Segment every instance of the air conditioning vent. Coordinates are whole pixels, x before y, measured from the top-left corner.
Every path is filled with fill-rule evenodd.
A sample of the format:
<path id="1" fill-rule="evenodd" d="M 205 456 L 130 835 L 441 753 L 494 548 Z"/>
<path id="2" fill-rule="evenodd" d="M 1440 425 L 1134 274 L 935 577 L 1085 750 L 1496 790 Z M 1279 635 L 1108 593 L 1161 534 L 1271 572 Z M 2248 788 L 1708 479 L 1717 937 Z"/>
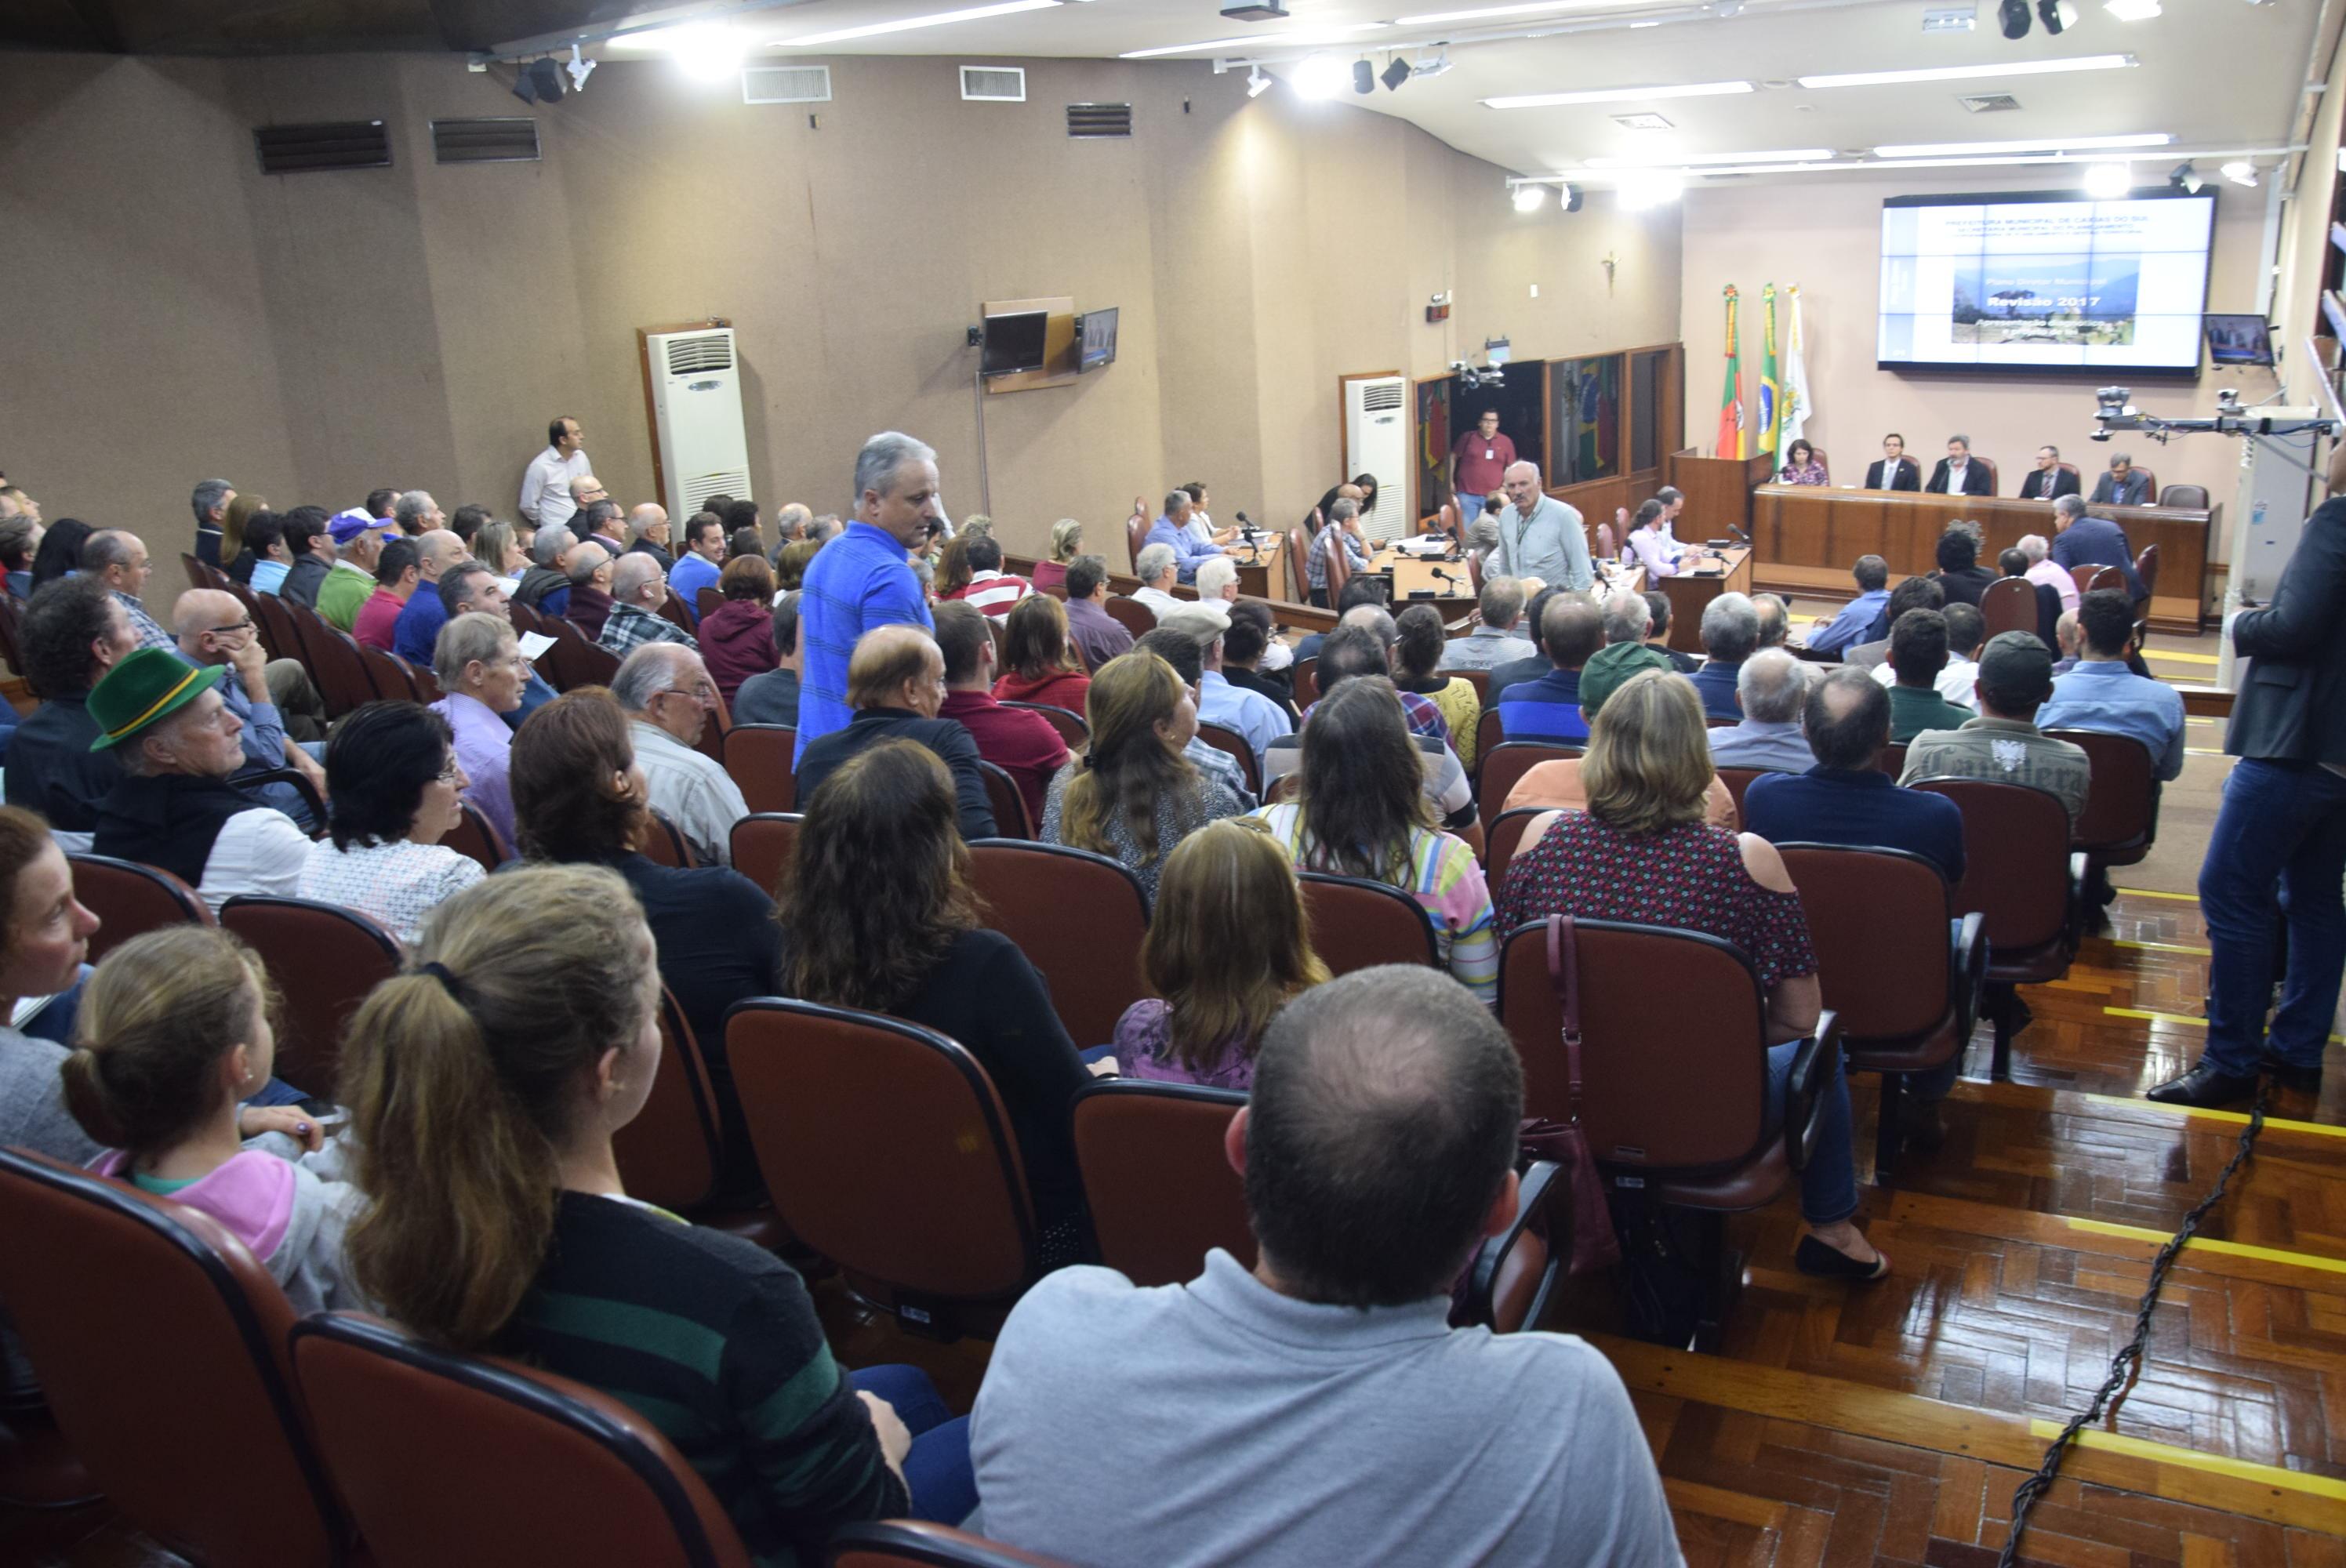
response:
<path id="1" fill-rule="evenodd" d="M 1978 95 L 1959 96 L 1958 102 L 1968 111 L 1974 114 L 2014 111 L 2022 107 L 2016 97 L 2008 94 L 1982 94 Z"/>
<path id="2" fill-rule="evenodd" d="M 1398 410 L 1403 406 L 1404 395 L 1402 385 L 1398 380 L 1387 381 L 1381 380 L 1366 382 L 1362 396 L 1363 412 L 1379 412 Z"/>
<path id="3" fill-rule="evenodd" d="M 538 160 L 541 156 L 536 119 L 525 117 L 440 119 L 430 122 L 436 163 L 444 164 Z"/>
<path id="4" fill-rule="evenodd" d="M 804 66 L 749 67 L 740 72 L 744 104 L 789 104 L 830 102 L 832 97 L 829 67 L 821 66 Z"/>
<path id="5" fill-rule="evenodd" d="M 711 331 L 671 338 L 667 344 L 666 370 L 670 376 L 730 370 L 733 366 L 730 332 Z"/>
<path id="6" fill-rule="evenodd" d="M 1013 102 L 1023 103 L 1026 97 L 1024 68 L 963 66 L 960 69 L 961 97 L 965 101 Z"/>
<path id="7" fill-rule="evenodd" d="M 261 172 L 268 174 L 391 167 L 393 158 L 384 121 L 372 120 L 256 127 L 254 136 Z"/>
<path id="8" fill-rule="evenodd" d="M 1069 137 L 1077 138 L 1127 137 L 1132 135 L 1132 112 L 1130 104 L 1086 103 L 1067 105 L 1066 112 Z"/>

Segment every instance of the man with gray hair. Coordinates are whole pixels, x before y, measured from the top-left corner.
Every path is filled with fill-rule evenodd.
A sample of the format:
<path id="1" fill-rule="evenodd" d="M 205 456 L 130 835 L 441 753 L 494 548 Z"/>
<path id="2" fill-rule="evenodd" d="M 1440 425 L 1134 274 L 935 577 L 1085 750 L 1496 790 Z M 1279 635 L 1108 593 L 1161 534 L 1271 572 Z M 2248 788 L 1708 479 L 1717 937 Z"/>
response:
<path id="1" fill-rule="evenodd" d="M 2064 495 L 2053 503 L 2056 534 L 2049 551 L 2049 560 L 2066 569 L 2074 577 L 2089 575 L 2089 569 L 2108 565 L 2120 570 L 2130 602 L 2139 602 L 2147 596 L 2133 564 L 2133 550 L 2124 529 L 2116 520 L 2088 514 L 2085 500 L 2077 495 Z"/>
<path id="2" fill-rule="evenodd" d="M 1783 648 L 1762 648 L 1743 662 L 1736 682 L 1743 718 L 1733 728 L 1710 730 L 1708 738 L 1715 766 L 1804 773 L 1814 759 L 1800 721 L 1809 682 L 1807 667 Z"/>
<path id="3" fill-rule="evenodd" d="M 1200 564 L 1195 577 L 1195 583 L 1200 602 L 1221 602 L 1226 606 L 1239 599 L 1238 565 L 1225 555 L 1217 555 Z"/>
<path id="4" fill-rule="evenodd" d="M 1783 647 L 1787 638 L 1790 626 L 1789 604 L 1780 596 L 1762 591 L 1752 596 L 1753 606 L 1759 620 L 1760 631 L 1758 647 L 1762 649 Z"/>
<path id="5" fill-rule="evenodd" d="M 1704 665 L 1691 678 L 1702 698 L 1707 717 L 1738 720 L 1743 716 L 1738 702 L 1737 686 L 1742 664 L 1758 649 L 1760 627 L 1759 614 L 1749 596 L 1729 591 L 1713 598 L 1704 610 L 1698 630 L 1707 656 Z"/>
<path id="6" fill-rule="evenodd" d="M 204 564 L 223 570 L 227 565 L 221 558 L 224 521 L 228 506 L 236 497 L 236 492 L 229 482 L 221 479 L 207 479 L 199 482 L 192 492 L 191 504 L 196 523 L 196 557 Z"/>
<path id="7" fill-rule="evenodd" d="M 1330 505 L 1323 524 L 1311 541 L 1307 552 L 1307 594 L 1311 603 L 1323 608 L 1330 606 L 1329 590 L 1332 555 L 1341 549 L 1348 575 L 1367 571 L 1373 554 L 1363 536 L 1359 501 L 1342 496 Z"/>
<path id="8" fill-rule="evenodd" d="M 668 548 L 670 537 L 670 524 L 668 512 L 657 504 L 646 503 L 632 509 L 627 514 L 626 528 L 626 552 L 644 554 L 655 561 L 664 576 L 674 565 L 676 561 Z"/>
<path id="9" fill-rule="evenodd" d="M 1485 568 L 1576 592 L 1586 592 L 1595 585 L 1583 515 L 1576 509 L 1545 494 L 1537 465 L 1521 461 L 1506 469 L 1504 483 L 1510 505 L 1498 515 L 1498 543 Z"/>
<path id="10" fill-rule="evenodd" d="M 729 864 L 729 840 L 733 826 L 750 813 L 741 791 L 718 761 L 695 749 L 716 708 L 719 693 L 698 651 L 665 640 L 638 647 L 626 657 L 612 683 L 612 695 L 630 719 L 636 758 L 648 786 L 648 804 L 675 825 L 703 865 Z"/>
<path id="11" fill-rule="evenodd" d="M 176 651 L 176 639 L 145 608 L 141 596 L 152 572 L 148 553 L 141 539 L 126 530 L 106 529 L 91 534 L 83 544 L 80 571 L 99 577 L 121 605 L 140 647 Z"/>
<path id="12" fill-rule="evenodd" d="M 568 561 L 578 545 L 575 536 L 566 526 L 541 527 L 536 534 L 529 550 L 533 565 L 525 572 L 512 596 L 515 601 L 545 616 L 559 617 L 566 612 L 569 597 Z"/>
<path id="13" fill-rule="evenodd" d="M 406 602 L 394 622 L 392 651 L 418 667 L 431 668 L 438 632 L 449 617 L 437 587 L 447 573 L 467 559 L 468 551 L 459 535 L 447 528 L 436 528 L 417 538 L 419 579 L 416 591 Z"/>
<path id="14" fill-rule="evenodd" d="M 394 503 L 393 517 L 403 535 L 413 536 L 446 529 L 446 521 L 440 507 L 429 493 L 420 490 L 411 490 L 399 495 Z"/>
<path id="15" fill-rule="evenodd" d="M 1144 541 L 1147 545 L 1164 545 L 1173 551 L 1179 581 L 1193 581 L 1198 565 L 1208 559 L 1224 553 L 1220 545 L 1199 541 L 1188 532 L 1188 525 L 1194 504 L 1187 490 L 1176 489 L 1166 494 L 1163 513 L 1149 528 Z"/>
<path id="16" fill-rule="evenodd" d="M 1602 602 L 1600 612 L 1604 638 L 1606 647 L 1627 643 L 1644 643 L 1652 626 L 1652 607 L 1643 593 L 1624 589 L 1610 593 Z"/>
<path id="17" fill-rule="evenodd" d="M 2062 611 L 2073 611 L 2077 607 L 2079 590 L 2073 575 L 2064 566 L 2050 559 L 2050 543 L 2044 535 L 2032 534 L 2018 538 L 2014 546 L 2029 563 L 2024 577 L 2032 584 L 2052 585 L 2060 596 Z"/>
<path id="18" fill-rule="evenodd" d="M 811 740 L 846 728 L 854 716 L 848 700 L 849 667 L 855 647 L 866 632 L 887 625 L 907 625 L 932 632 L 933 618 L 910 563 L 911 552 L 944 523 L 934 450 L 905 433 L 891 431 L 871 436 L 859 452 L 854 468 L 856 518 L 837 541 L 817 552 L 802 583 L 801 626 L 803 661 L 795 757 L 801 760 Z"/>
<path id="19" fill-rule="evenodd" d="M 561 615 L 591 640 L 598 639 L 614 605 L 610 591 L 614 555 L 600 544 L 591 541 L 577 545 L 571 553 L 567 572 L 570 586 L 568 602 Z"/>
<path id="20" fill-rule="evenodd" d="M 1526 600 L 1522 582 L 1509 576 L 1486 577 L 1479 598 L 1477 622 L 1465 637 L 1448 639 L 1437 667 L 1439 671 L 1489 670 L 1496 666 L 1532 657 L 1536 650 L 1519 630 Z"/>
<path id="21" fill-rule="evenodd" d="M 807 536 L 807 532 L 813 520 L 811 510 L 802 504 L 793 502 L 782 505 L 774 515 L 777 535 L 776 551 L 788 544 Z"/>
<path id="22" fill-rule="evenodd" d="M 1142 584 L 1130 597 L 1148 606 L 1159 621 L 1186 604 L 1170 592 L 1175 584 L 1178 567 L 1178 551 L 1168 543 L 1155 541 L 1145 545 L 1136 559 L 1136 574 Z"/>
<path id="23" fill-rule="evenodd" d="M 623 659 L 642 645 L 654 642 L 671 642 L 698 650 L 698 640 L 658 613 L 668 591 L 659 565 L 648 554 L 631 551 L 620 556 L 611 568 L 611 607 L 597 640 L 599 647 Z"/>
<path id="24" fill-rule="evenodd" d="M 483 561 L 469 558 L 444 571 L 437 585 L 436 596 L 441 600 L 446 620 L 453 620 L 471 612 L 484 614 L 511 625 L 510 605 L 500 577 Z M 557 695 L 544 677 L 530 667 L 519 708 L 499 716 L 510 729 L 516 729 L 529 715 L 550 701 Z M 435 636 L 434 656 L 425 666 L 437 671 L 438 640 Z"/>

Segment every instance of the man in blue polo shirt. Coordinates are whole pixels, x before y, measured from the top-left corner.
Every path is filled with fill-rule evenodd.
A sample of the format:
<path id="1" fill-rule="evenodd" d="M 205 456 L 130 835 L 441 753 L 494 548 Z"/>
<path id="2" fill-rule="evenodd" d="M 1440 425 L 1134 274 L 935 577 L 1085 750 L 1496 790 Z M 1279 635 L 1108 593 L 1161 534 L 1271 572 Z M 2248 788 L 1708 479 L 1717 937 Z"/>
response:
<path id="1" fill-rule="evenodd" d="M 2082 596 L 2076 614 L 2081 640 L 2078 661 L 2070 672 L 2055 676 L 2051 699 L 2039 710 L 2035 721 L 2040 729 L 2071 728 L 2129 736 L 2148 749 L 2160 781 L 2178 778 L 2185 761 L 2185 709 L 2180 693 L 2164 682 L 2133 673 L 2125 661 L 2135 633 L 2132 607 L 2120 591 L 2103 589 Z"/>
<path id="2" fill-rule="evenodd" d="M 1174 490 L 1166 495 L 1164 514 L 1154 523 L 1144 539 L 1144 545 L 1165 544 L 1174 551 L 1178 581 L 1193 584 L 1198 566 L 1206 559 L 1225 554 L 1219 545 L 1198 539 L 1188 528 L 1194 505 L 1187 491 Z"/>
<path id="3" fill-rule="evenodd" d="M 1877 620 L 1889 601 L 1886 560 L 1876 554 L 1861 556 L 1854 565 L 1851 573 L 1859 593 L 1830 623 L 1821 625 L 1805 637 L 1805 647 L 1816 653 L 1837 652 L 1859 643 Z"/>
<path id="4" fill-rule="evenodd" d="M 1952 883 L 1961 880 L 1965 865 L 1961 809 L 1947 797 L 1899 787 L 1875 765 L 1878 753 L 1890 742 L 1891 708 L 1888 690 L 1861 669 L 1847 668 L 1828 671 L 1809 687 L 1801 719 L 1816 765 L 1802 774 L 1768 773 L 1753 779 L 1744 798 L 1745 827 L 1770 842 L 1818 842 L 1910 850 L 1937 864 Z"/>
<path id="5" fill-rule="evenodd" d="M 800 607 L 803 659 L 794 765 L 812 739 L 847 727 L 854 716 L 847 699 L 849 663 L 856 644 L 868 630 L 902 623 L 933 631 L 933 621 L 919 580 L 909 566 L 910 550 L 943 523 L 934 450 L 907 434 L 889 431 L 871 437 L 860 451 L 855 466 L 856 516 L 838 539 L 817 554 L 806 571 Z"/>
<path id="6" fill-rule="evenodd" d="M 1576 594 L 1562 593 L 1550 599 L 1541 614 L 1540 638 L 1553 667 L 1544 677 L 1510 686 L 1499 704 L 1505 740 L 1571 745 L 1585 744 L 1589 731 L 1580 708 L 1579 680 L 1583 665 L 1605 646 L 1602 620 L 1595 607 Z"/>

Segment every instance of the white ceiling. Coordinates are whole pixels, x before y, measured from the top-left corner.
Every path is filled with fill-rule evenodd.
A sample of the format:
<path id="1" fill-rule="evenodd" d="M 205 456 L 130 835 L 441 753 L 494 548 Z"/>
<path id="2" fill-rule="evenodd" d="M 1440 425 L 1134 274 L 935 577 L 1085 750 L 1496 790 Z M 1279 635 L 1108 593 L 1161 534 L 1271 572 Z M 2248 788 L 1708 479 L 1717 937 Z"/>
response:
<path id="1" fill-rule="evenodd" d="M 1364 108 L 1408 119 L 1450 145 L 1520 173 L 1566 172 L 1591 157 L 1666 161 L 1696 155 L 2167 132 L 2176 144 L 2130 155 L 2172 162 L 2185 151 L 2283 147 L 2294 125 L 2317 23 L 2318 0 L 2166 0 L 2163 15 L 2128 23 L 2108 15 L 2101 0 L 2078 0 L 2080 20 L 2055 38 L 2037 22 L 2020 42 L 2006 41 L 1996 27 L 1995 0 L 1983 0 L 1974 31 L 1923 34 L 1924 0 L 1748 0 L 1738 15 L 1719 16 L 1719 6 L 1571 0 L 1530 15 L 1400 27 L 1401 16 L 1472 7 L 1484 0 L 1290 0 L 1291 22 L 1226 22 L 1213 0 L 1091 0 L 798 49 L 776 41 L 954 9 L 957 0 L 803 0 L 728 18 L 753 63 L 850 55 L 1115 57 L 1132 51 L 1236 37 L 1248 45 L 1160 57 L 1173 62 L 1260 56 L 1280 76 L 1315 43 L 1348 61 L 1364 55 L 1382 71 L 1392 51 L 1450 39 L 1451 71 L 1359 97 L 1347 88 L 1321 112 Z M 2135 56 L 2135 68 L 1811 90 L 1790 85 L 1798 75 L 2029 62 L 2115 53 Z M 1497 111 L 1478 100 L 1501 96 L 1735 80 L 1755 83 L 1755 93 Z M 2013 93 L 2019 111 L 1973 115 L 1958 104 L 1959 95 Z M 1627 130 L 1613 116 L 1659 112 L 1671 129 Z M 1537 38 L 1467 40 L 1545 26 L 1581 29 Z M 1364 23 L 1388 24 L 1335 36 L 1313 31 Z M 602 50 L 616 58 L 639 53 L 617 39 Z M 1679 17 L 1637 28 L 1630 20 Z"/>

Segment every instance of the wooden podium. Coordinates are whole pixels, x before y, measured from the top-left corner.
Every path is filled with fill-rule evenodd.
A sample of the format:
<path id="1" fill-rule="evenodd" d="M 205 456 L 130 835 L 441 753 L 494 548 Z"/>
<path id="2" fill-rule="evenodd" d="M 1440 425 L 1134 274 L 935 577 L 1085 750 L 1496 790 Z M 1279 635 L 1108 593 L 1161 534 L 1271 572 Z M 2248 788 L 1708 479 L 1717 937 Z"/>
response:
<path id="1" fill-rule="evenodd" d="M 1710 602 L 1724 592 L 1751 593 L 1753 578 L 1752 550 L 1739 546 L 1719 553 L 1722 559 L 1705 560 L 1698 570 L 1686 570 L 1690 556 L 1680 562 L 1681 570 L 1660 580 L 1660 588 L 1670 605 L 1670 624 L 1666 646 L 1677 650 L 1698 655 L 1703 651 L 1698 629 L 1702 614 Z"/>

